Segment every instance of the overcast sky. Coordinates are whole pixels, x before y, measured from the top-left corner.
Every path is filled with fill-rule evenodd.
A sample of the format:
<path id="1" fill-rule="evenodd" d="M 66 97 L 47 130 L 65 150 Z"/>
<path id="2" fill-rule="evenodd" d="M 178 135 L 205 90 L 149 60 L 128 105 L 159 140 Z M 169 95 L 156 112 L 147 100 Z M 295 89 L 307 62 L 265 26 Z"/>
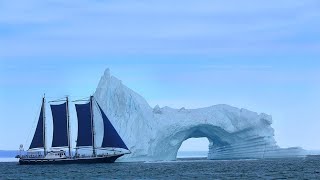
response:
<path id="1" fill-rule="evenodd" d="M 271 0 L 267 1 L 245 0 L 241 1 L 233 0 L 219 1 L 215 0 L 147 1 L 118 1 L 112 0 L 80 1 L 2 0 L 0 7 L 0 149 L 16 149 L 22 143 L 29 147 L 31 130 L 35 125 L 43 92 L 53 98 L 69 94 L 74 97 L 85 97 L 94 92 L 101 76 L 106 68 L 110 68 L 112 74 L 122 80 L 125 85 L 142 95 L 152 107 L 157 104 L 164 106 L 194 108 L 220 104 L 226 104 L 272 115 L 274 121 L 275 137 L 281 147 L 298 146 L 308 149 L 320 149 L 320 130 L 320 0 Z M 208 146 L 206 140 L 188 143 L 182 148 L 192 150 Z"/>

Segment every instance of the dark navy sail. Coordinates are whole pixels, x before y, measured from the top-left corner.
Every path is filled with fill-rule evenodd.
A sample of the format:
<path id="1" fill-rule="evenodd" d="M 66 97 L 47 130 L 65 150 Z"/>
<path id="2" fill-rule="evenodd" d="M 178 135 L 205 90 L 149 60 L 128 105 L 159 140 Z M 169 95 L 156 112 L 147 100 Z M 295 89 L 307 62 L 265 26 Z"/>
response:
<path id="1" fill-rule="evenodd" d="M 52 113 L 53 121 L 53 134 L 52 147 L 64 147 L 68 146 L 68 135 L 67 112 L 67 103 L 62 103 L 64 104 L 56 105 L 51 105 L 50 104 Z"/>
<path id="2" fill-rule="evenodd" d="M 43 148 L 44 146 L 44 115 L 43 117 L 44 109 L 44 102 L 42 102 L 41 110 L 39 118 L 37 125 L 36 130 L 31 143 L 29 149 L 36 148 Z"/>
<path id="3" fill-rule="evenodd" d="M 88 104 L 75 104 L 77 114 L 78 122 L 78 132 L 77 143 L 77 147 L 84 146 L 93 146 L 92 131 L 91 111 L 90 103 L 86 103 Z"/>
<path id="4" fill-rule="evenodd" d="M 111 123 L 106 115 L 103 111 L 98 103 L 97 104 L 98 106 L 102 116 L 104 125 L 104 133 L 102 145 L 101 147 L 105 148 L 106 147 L 110 147 L 127 149 L 128 151 L 128 148 L 123 141 Z"/>

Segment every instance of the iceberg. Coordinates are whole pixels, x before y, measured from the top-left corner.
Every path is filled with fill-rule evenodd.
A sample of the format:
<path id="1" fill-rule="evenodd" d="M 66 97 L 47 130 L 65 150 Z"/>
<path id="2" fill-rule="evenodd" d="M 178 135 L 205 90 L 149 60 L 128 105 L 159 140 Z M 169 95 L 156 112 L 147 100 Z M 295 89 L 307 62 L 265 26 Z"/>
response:
<path id="1" fill-rule="evenodd" d="M 188 109 L 184 108 L 176 109 L 165 107 L 160 108 L 158 105 L 152 108 L 143 97 L 127 87 L 118 79 L 110 74 L 109 68 L 107 69 L 101 79 L 94 95 L 104 111 L 132 153 L 119 159 L 122 161 L 160 161 L 175 160 L 182 142 L 190 138 L 206 137 L 209 141 L 209 148 L 208 159 L 241 159 L 252 158 L 256 159 L 265 158 L 276 158 L 304 156 L 306 152 L 301 148 L 280 148 L 277 144 L 274 138 L 274 130 L 271 126 L 272 122 L 272 116 L 263 113 L 259 114 L 245 109 L 241 109 L 227 105 L 216 105 L 204 108 L 194 109 Z M 96 126 L 99 131 L 99 124 Z"/>

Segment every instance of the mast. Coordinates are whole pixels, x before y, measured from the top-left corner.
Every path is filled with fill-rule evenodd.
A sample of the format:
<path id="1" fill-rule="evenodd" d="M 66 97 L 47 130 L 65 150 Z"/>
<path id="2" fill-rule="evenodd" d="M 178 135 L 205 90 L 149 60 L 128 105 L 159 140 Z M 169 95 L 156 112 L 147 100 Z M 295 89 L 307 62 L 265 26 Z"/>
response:
<path id="1" fill-rule="evenodd" d="M 46 148 L 47 150 L 46 145 L 46 118 L 45 113 L 46 115 L 45 110 L 45 93 L 42 100 L 42 106 L 43 110 L 42 114 L 43 112 L 43 138 L 44 152 L 44 156 L 46 156 L 46 151 L 47 153 Z"/>
<path id="2" fill-rule="evenodd" d="M 71 146 L 70 142 L 71 144 L 70 137 L 70 123 L 69 108 L 69 100 L 67 95 L 66 98 L 66 105 L 67 119 L 67 126 L 68 132 L 67 130 L 68 136 L 68 146 L 69 156 L 72 157 L 71 152 Z"/>
<path id="3" fill-rule="evenodd" d="M 96 152 L 95 141 L 95 133 L 94 128 L 95 130 L 94 126 L 93 115 L 94 117 L 93 110 L 93 96 L 90 96 L 90 104 L 91 118 L 92 136 L 92 140 L 93 154 L 94 158 L 96 156 Z"/>

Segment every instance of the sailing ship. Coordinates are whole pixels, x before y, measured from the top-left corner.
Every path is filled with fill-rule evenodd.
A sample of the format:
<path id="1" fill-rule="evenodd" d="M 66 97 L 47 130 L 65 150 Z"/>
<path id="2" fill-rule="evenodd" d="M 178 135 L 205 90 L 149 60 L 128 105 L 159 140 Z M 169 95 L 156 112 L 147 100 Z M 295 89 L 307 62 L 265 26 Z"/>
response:
<path id="1" fill-rule="evenodd" d="M 75 153 L 73 153 L 71 146 L 69 111 L 69 100 L 67 96 L 64 100 L 52 101 L 48 103 L 55 103 L 60 102 L 60 104 L 50 104 L 53 122 L 53 131 L 52 144 L 49 152 L 48 149 L 46 139 L 46 117 L 45 108 L 46 100 L 43 96 L 40 114 L 35 132 L 29 148 L 26 155 L 19 155 L 19 164 L 23 165 L 30 164 L 61 164 L 84 163 L 113 163 L 117 158 L 130 153 L 130 151 L 113 126 L 99 104 L 95 99 L 93 95 L 88 98 L 85 103 L 75 104 L 78 124 L 78 129 Z M 102 118 L 104 126 L 103 140 L 101 146 L 96 147 L 96 135 L 95 128 L 96 114 L 99 114 Z M 79 151 L 84 150 L 88 150 L 89 147 L 90 154 L 80 154 Z M 98 108 L 98 113 L 93 112 Z M 74 101 L 75 102 L 79 102 L 84 100 Z M 61 101 L 65 101 L 62 104 Z"/>

